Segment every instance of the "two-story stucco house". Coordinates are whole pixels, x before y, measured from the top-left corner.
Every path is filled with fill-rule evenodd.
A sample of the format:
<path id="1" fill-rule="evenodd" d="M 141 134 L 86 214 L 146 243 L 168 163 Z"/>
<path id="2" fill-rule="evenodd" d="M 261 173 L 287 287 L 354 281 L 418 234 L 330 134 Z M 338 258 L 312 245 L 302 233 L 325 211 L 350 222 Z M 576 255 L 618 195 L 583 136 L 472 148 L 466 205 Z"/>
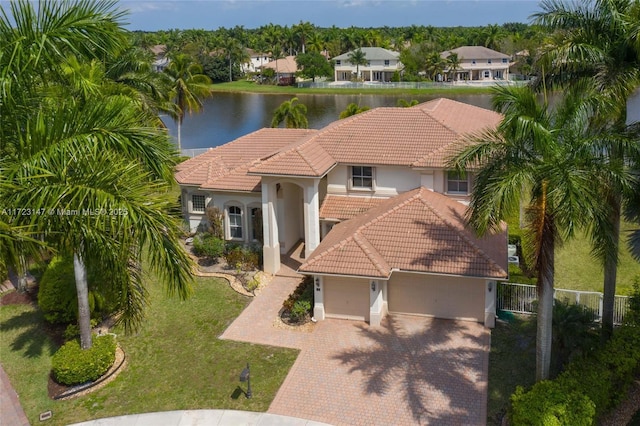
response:
<path id="1" fill-rule="evenodd" d="M 335 66 L 334 71 L 334 81 L 349 81 L 355 78 L 362 79 L 365 81 L 390 82 L 395 72 L 400 72 L 403 68 L 402 64 L 399 60 L 399 53 L 378 47 L 364 47 L 360 49 L 365 54 L 368 64 L 357 66 L 351 63 L 349 59 L 351 52 L 339 55 L 333 58 Z"/>
<path id="2" fill-rule="evenodd" d="M 249 243 L 260 237 L 255 228 L 261 225 L 265 272 L 276 273 L 280 267 L 280 256 L 303 242 L 305 254 L 299 272 L 314 276 L 314 317 L 319 320 L 329 317 L 364 320 L 376 326 L 387 313 L 402 313 L 478 321 L 490 327 L 494 326 L 496 281 L 507 279 L 507 231 L 480 239 L 465 225 L 466 202 L 473 182 L 472 174 L 461 176 L 446 169 L 446 160 L 461 145 L 465 134 L 498 125 L 502 116 L 488 110 L 446 99 L 438 99 L 409 108 L 377 108 L 333 123 L 319 130 L 264 128 L 179 164 L 176 178 L 182 189 L 184 215 L 193 231 L 202 223 L 206 206 L 216 206 L 223 212 L 226 239 Z"/>
<path id="3" fill-rule="evenodd" d="M 480 81 L 487 80 L 509 80 L 509 69 L 512 64 L 509 56 L 500 52 L 481 46 L 462 46 L 455 49 L 441 52 L 441 57 L 446 59 L 452 54 L 457 54 L 459 62 L 459 66 L 455 72 L 454 80 Z M 448 69 L 445 69 L 445 74 L 450 74 Z"/>
<path id="4" fill-rule="evenodd" d="M 243 73 L 256 72 L 264 65 L 272 61 L 272 57 L 270 53 L 260 52 L 247 48 L 246 50 L 249 60 L 246 62 L 241 64 L 241 69 Z"/>

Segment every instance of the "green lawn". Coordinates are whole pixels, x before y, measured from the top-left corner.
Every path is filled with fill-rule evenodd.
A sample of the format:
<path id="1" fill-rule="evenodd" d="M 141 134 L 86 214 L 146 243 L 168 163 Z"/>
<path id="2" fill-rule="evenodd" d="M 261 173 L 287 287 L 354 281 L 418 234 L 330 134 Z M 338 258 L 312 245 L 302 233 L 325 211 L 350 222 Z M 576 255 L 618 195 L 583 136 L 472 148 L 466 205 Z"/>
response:
<path id="1" fill-rule="evenodd" d="M 555 288 L 564 289 L 603 292 L 603 271 L 601 263 L 593 258 L 590 253 L 590 241 L 586 236 L 579 234 L 558 248 L 556 252 L 555 279 Z M 617 279 L 616 294 L 623 295 L 628 295 L 632 294 L 634 279 L 640 280 L 640 263 L 631 257 L 626 240 L 626 236 L 633 227 L 630 223 L 622 223 L 619 253 L 619 264 L 617 272 Z M 517 226 L 517 220 L 508 220 L 510 235 L 518 235 L 522 236 L 523 232 Z M 516 275 L 512 282 L 521 282 Z"/>
<path id="2" fill-rule="evenodd" d="M 43 324 L 41 314 L 30 306 L 0 306 L 0 359 L 18 394 L 31 424 L 39 424 L 39 413 L 50 410 L 54 413 L 48 425 L 61 425 L 98 418 L 145 412 L 190 409 L 235 409 L 265 412 L 297 356 L 298 351 L 221 340 L 217 338 L 250 301 L 231 290 L 226 281 L 214 279 L 197 279 L 193 296 L 185 301 L 165 297 L 161 289 L 150 286 L 151 302 L 144 328 L 138 334 L 129 336 L 120 335 L 118 340 L 126 353 L 129 364 L 116 380 L 102 389 L 83 397 L 68 401 L 53 401 L 47 397 L 47 383 L 50 366 L 50 358 L 55 349 L 42 330 Z M 248 360 L 251 364 L 253 399 L 246 399 L 238 390 L 238 376 Z"/>
<path id="3" fill-rule="evenodd" d="M 489 93 L 489 87 L 453 87 L 431 88 L 416 89 L 394 88 L 385 89 L 384 88 L 300 88 L 293 86 L 260 85 L 249 81 L 244 80 L 235 82 L 218 83 L 213 85 L 213 90 L 220 92 L 244 92 L 261 93 L 284 94 L 298 95 L 299 94 L 342 94 L 347 95 L 360 94 L 383 95 L 456 95 L 485 94 Z"/>

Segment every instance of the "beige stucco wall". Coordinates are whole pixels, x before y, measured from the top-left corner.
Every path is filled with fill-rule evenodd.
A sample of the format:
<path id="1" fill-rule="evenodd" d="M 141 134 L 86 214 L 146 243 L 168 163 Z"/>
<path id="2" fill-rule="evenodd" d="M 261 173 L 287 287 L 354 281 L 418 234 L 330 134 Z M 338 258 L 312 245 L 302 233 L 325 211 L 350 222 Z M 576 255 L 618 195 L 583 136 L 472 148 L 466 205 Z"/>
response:
<path id="1" fill-rule="evenodd" d="M 388 285 L 388 308 L 390 313 L 406 313 L 450 319 L 463 319 L 484 322 L 485 318 L 484 312 L 485 306 L 485 283 L 483 279 L 394 272 L 391 276 Z"/>
<path id="2" fill-rule="evenodd" d="M 420 186 L 421 180 L 420 172 L 404 167 L 380 166 L 373 166 L 375 170 L 375 191 L 357 190 L 349 189 L 350 172 L 350 165 L 339 165 L 330 171 L 327 177 L 327 190 L 329 194 L 352 195 L 365 195 L 385 197 L 396 196 L 394 195 L 414 189 Z"/>

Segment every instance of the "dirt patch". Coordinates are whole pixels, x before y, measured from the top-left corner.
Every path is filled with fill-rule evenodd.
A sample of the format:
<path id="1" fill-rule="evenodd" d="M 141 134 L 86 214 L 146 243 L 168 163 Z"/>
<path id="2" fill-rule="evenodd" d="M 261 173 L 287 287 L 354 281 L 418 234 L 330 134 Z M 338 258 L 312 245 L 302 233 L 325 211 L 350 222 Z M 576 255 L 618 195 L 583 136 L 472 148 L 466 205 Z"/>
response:
<path id="1" fill-rule="evenodd" d="M 35 296 L 28 292 L 24 292 L 24 293 L 16 291 L 10 291 L 0 297 L 0 306 L 9 305 L 28 305 L 32 304 L 36 302 Z"/>

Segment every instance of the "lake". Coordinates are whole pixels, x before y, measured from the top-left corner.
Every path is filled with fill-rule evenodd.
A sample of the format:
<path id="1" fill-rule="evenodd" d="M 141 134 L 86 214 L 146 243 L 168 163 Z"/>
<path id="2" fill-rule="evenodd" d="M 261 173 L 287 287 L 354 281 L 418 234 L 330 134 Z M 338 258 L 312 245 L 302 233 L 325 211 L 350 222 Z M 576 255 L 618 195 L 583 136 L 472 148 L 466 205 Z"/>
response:
<path id="1" fill-rule="evenodd" d="M 274 110 L 283 102 L 290 99 L 291 95 L 271 94 L 231 93 L 221 92 L 205 101 L 203 110 L 199 114 L 185 115 L 182 128 L 182 149 L 193 149 L 215 147 L 264 127 L 270 127 Z M 307 116 L 310 128 L 319 129 L 338 119 L 340 112 L 344 110 L 350 102 L 371 108 L 387 106 L 396 106 L 398 99 L 410 100 L 414 99 L 423 102 L 439 97 L 426 95 L 415 96 L 381 95 L 338 95 L 302 94 L 297 97 L 308 109 Z M 491 105 L 491 95 L 482 94 L 480 95 L 452 95 L 447 97 L 466 103 L 490 109 Z M 167 117 L 162 117 L 172 135 L 177 138 L 177 127 L 173 121 Z"/>

